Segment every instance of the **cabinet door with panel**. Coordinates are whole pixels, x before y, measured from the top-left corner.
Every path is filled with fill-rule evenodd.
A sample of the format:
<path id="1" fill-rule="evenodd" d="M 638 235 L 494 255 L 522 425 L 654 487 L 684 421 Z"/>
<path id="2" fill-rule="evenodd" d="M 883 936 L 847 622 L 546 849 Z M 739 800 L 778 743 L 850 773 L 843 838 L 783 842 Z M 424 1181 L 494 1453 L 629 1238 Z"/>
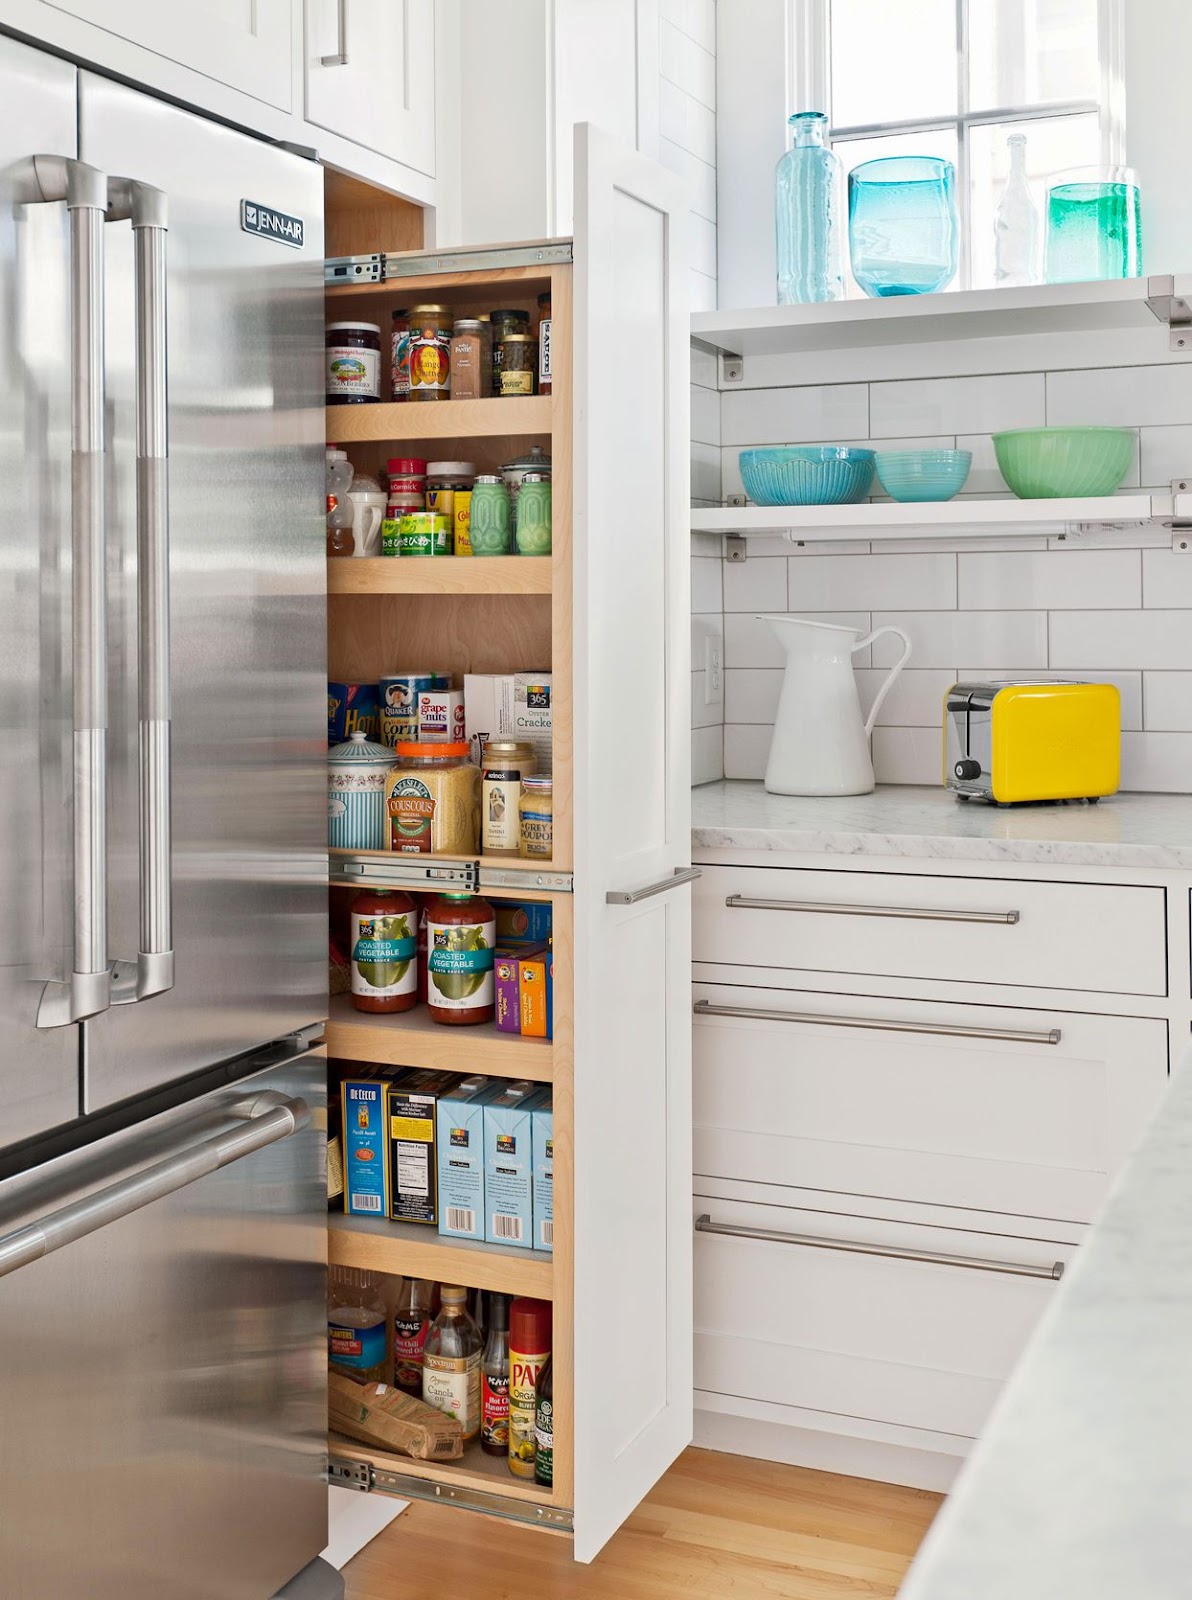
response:
<path id="1" fill-rule="evenodd" d="M 691 1439 L 692 1419 L 690 891 L 684 879 L 690 860 L 689 691 L 689 541 L 687 537 L 688 340 L 683 239 L 688 219 L 682 185 L 660 167 L 583 123 L 576 128 L 574 513 L 575 989 L 574 1312 L 575 1334 L 575 1532 L 577 1557 L 590 1560 Z M 567 493 L 555 478 L 556 503 Z"/>
<path id="2" fill-rule="evenodd" d="M 163 3 L 159 0 L 47 0 L 53 7 L 144 49 L 284 111 L 292 109 L 292 0 L 204 0 L 203 5 Z"/>
<path id="3" fill-rule="evenodd" d="M 435 174 L 435 33 L 433 0 L 305 0 L 305 120 L 428 176 Z"/>

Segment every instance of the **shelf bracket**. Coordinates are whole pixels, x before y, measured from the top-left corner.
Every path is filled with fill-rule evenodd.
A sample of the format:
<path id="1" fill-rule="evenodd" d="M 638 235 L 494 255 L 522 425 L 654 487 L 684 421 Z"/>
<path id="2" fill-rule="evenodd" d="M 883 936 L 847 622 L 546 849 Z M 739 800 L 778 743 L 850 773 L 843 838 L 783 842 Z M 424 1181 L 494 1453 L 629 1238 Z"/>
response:
<path id="1" fill-rule="evenodd" d="M 1169 328 L 1169 349 L 1174 353 L 1192 353 L 1192 307 L 1186 299 L 1175 294 L 1175 278 L 1170 275 L 1148 276 L 1146 302 L 1153 315 Z"/>
<path id="2" fill-rule="evenodd" d="M 725 534 L 723 538 L 722 556 L 725 561 L 735 564 L 744 563 L 747 559 L 747 541 L 745 537 L 739 534 Z"/>
<path id="3" fill-rule="evenodd" d="M 721 385 L 734 385 L 743 383 L 744 377 L 744 361 L 741 355 L 727 351 L 722 351 L 720 357 L 720 375 Z"/>
<path id="4" fill-rule="evenodd" d="M 519 1499 L 480 1489 L 393 1471 L 361 1460 L 333 1453 L 329 1456 L 329 1480 L 330 1484 L 362 1492 L 378 1492 L 396 1495 L 402 1498 L 443 1503 L 558 1532 L 573 1533 L 574 1522 L 572 1509 Z"/>

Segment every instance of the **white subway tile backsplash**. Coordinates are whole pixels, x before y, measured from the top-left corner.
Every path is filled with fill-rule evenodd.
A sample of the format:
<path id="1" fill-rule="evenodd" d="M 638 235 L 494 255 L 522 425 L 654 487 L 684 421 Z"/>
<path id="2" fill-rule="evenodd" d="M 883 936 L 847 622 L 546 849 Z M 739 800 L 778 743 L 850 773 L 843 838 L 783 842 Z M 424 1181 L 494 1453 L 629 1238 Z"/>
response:
<path id="1" fill-rule="evenodd" d="M 876 778 L 879 783 L 913 785 L 942 784 L 942 735 L 940 729 L 909 727 L 879 727 L 874 730 L 872 745 L 872 758 Z"/>
<path id="2" fill-rule="evenodd" d="M 724 563 L 724 611 L 729 612 L 785 612 L 788 608 L 787 564 L 784 558 L 750 556 L 744 563 Z"/>
<path id="3" fill-rule="evenodd" d="M 737 446 L 866 439 L 869 434 L 869 389 L 865 384 L 833 385 L 787 389 L 762 389 L 726 391 L 722 394 L 722 442 L 727 446 Z"/>
<path id="4" fill-rule="evenodd" d="M 772 735 L 771 726 L 734 724 L 726 723 L 724 731 L 724 776 L 729 779 L 760 779 L 764 777 Z"/>
<path id="5" fill-rule="evenodd" d="M 688 216 L 688 262 L 691 270 L 704 276 L 714 279 L 717 272 L 717 229 L 715 220 L 710 220 L 691 210 Z"/>
<path id="6" fill-rule="evenodd" d="M 723 702 L 709 703 L 707 697 L 707 673 L 703 670 L 696 670 L 691 673 L 691 726 L 693 730 L 723 725 Z"/>
<path id="7" fill-rule="evenodd" d="M 690 208 L 695 214 L 715 224 L 717 217 L 716 169 L 669 139 L 660 138 L 658 142 L 658 158 L 661 164 L 681 178 L 688 186 Z"/>
<path id="8" fill-rule="evenodd" d="M 726 668 L 780 668 L 785 666 L 785 653 L 769 623 L 750 613 L 726 613 L 724 619 Z M 810 620 L 853 629 L 861 636 L 870 631 L 869 613 L 828 613 L 809 616 Z M 869 647 L 853 655 L 854 666 L 867 666 L 871 664 Z"/>
<path id="9" fill-rule="evenodd" d="M 1147 550 L 1142 553 L 1143 590 L 1143 605 L 1152 609 L 1192 609 L 1192 552 L 1173 551 L 1168 540 L 1168 548 Z"/>
<path id="10" fill-rule="evenodd" d="M 1174 671 L 1170 672 L 1149 672 L 1144 675 L 1144 712 L 1142 724 L 1149 731 L 1192 732 L 1192 671 Z"/>
<path id="11" fill-rule="evenodd" d="M 691 448 L 690 473 L 690 498 L 707 500 L 719 505 L 722 497 L 721 482 L 721 451 L 717 446 L 692 441 Z"/>
<path id="12" fill-rule="evenodd" d="M 775 719 L 784 673 L 782 669 L 753 669 L 731 668 L 726 673 L 724 715 L 726 723 L 757 724 L 772 725 Z"/>
<path id="13" fill-rule="evenodd" d="M 1141 429 L 1141 483 L 1152 488 L 1166 488 L 1173 480 L 1184 478 L 1192 480 L 1192 424 L 1169 426 L 1145 427 Z"/>
<path id="14" fill-rule="evenodd" d="M 944 696 L 957 680 L 957 674 L 952 670 L 923 670 L 907 668 L 899 675 L 879 711 L 877 726 L 920 727 L 942 728 Z M 868 716 L 876 696 L 889 674 L 888 669 L 859 669 L 855 674 L 863 713 Z"/>
<path id="15" fill-rule="evenodd" d="M 1146 427 L 1192 423 L 1192 367 L 1184 366 L 1111 367 L 1092 370 L 1050 372 L 1047 376 L 1046 423 L 1050 426 L 1093 425 L 1124 427 Z"/>
<path id="16" fill-rule="evenodd" d="M 676 84 L 686 93 L 707 107 L 716 110 L 716 64 L 714 55 L 695 41 L 692 37 L 664 18 L 660 24 L 660 68 L 662 77 Z"/>
<path id="17" fill-rule="evenodd" d="M 1129 612 L 1113 611 L 1057 612 L 1050 616 L 1050 666 L 1065 671 L 1130 669 L 1179 670 L 1192 668 L 1192 610 L 1141 611 Z"/>
<path id="18" fill-rule="evenodd" d="M 1037 669 L 1047 664 L 1047 615 L 1041 612 L 989 611 L 937 612 L 873 612 L 872 627 L 891 625 L 901 628 L 912 641 L 911 663 L 917 667 L 948 667 L 963 659 L 975 662 L 985 672 L 1004 670 L 1004 663 L 1015 662 Z M 902 644 L 896 637 L 888 636 L 874 642 L 874 665 L 892 665 L 902 651 Z"/>
<path id="19" fill-rule="evenodd" d="M 660 0 L 659 13 L 662 19 L 673 24 L 708 51 L 713 52 L 716 47 L 716 0 Z"/>
<path id="20" fill-rule="evenodd" d="M 714 391 L 693 382 L 690 386 L 690 417 L 691 437 L 694 442 L 720 446 L 720 406 L 719 395 Z"/>
<path id="21" fill-rule="evenodd" d="M 1122 740 L 1122 789 L 1149 792 L 1192 793 L 1192 734 L 1175 732 L 1124 733 Z"/>
<path id="22" fill-rule="evenodd" d="M 718 300 L 717 293 L 717 278 L 689 269 L 688 276 L 688 286 L 689 308 L 690 312 L 703 311 L 712 311 L 717 309 Z"/>
<path id="23" fill-rule="evenodd" d="M 1131 551 L 1064 550 L 1032 553 L 959 554 L 959 607 L 974 610 L 1136 608 L 1142 603 L 1141 554 Z"/>
<path id="24" fill-rule="evenodd" d="M 691 649 L 690 658 L 692 669 L 701 669 L 706 659 L 706 648 L 709 641 L 724 640 L 725 620 L 720 611 L 707 614 L 693 614 L 691 620 Z"/>
<path id="25" fill-rule="evenodd" d="M 696 785 L 720 780 L 725 776 L 723 755 L 724 741 L 724 730 L 721 725 L 692 731 L 692 782 Z"/>
<path id="26" fill-rule="evenodd" d="M 890 436 L 987 433 L 1004 429 L 1042 425 L 1045 419 L 1044 378 L 1043 373 L 1016 373 L 990 376 L 872 383 L 870 387 L 870 434 L 875 440 Z"/>
<path id="27" fill-rule="evenodd" d="M 690 377 L 692 383 L 715 391 L 718 383 L 718 357 L 710 350 L 693 347 L 690 353 Z M 716 401 L 719 405 L 719 396 Z"/>
<path id="28" fill-rule="evenodd" d="M 723 581 L 722 577 L 723 563 L 717 554 L 715 557 L 693 556 L 691 560 L 691 606 L 693 614 L 719 612 L 723 611 Z"/>
<path id="29" fill-rule="evenodd" d="M 900 556 L 876 553 L 865 559 L 849 556 L 805 556 L 790 565 L 788 576 L 788 604 L 791 611 L 866 610 L 875 608 L 954 609 L 957 604 L 956 556 L 948 554 Z"/>

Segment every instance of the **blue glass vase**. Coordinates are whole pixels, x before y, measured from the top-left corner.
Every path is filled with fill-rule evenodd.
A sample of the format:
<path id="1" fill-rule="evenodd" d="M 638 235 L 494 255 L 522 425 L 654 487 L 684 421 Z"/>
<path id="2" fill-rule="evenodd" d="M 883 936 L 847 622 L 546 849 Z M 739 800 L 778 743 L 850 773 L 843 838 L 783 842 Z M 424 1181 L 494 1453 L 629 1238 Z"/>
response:
<path id="1" fill-rule="evenodd" d="M 955 169 L 952 163 L 938 157 L 886 157 L 859 165 L 849 174 L 849 232 L 852 272 L 858 284 L 871 297 L 885 297 L 936 292 L 948 286 L 957 272 L 959 226 L 955 195 Z"/>
<path id="2" fill-rule="evenodd" d="M 824 302 L 843 298 L 843 277 L 840 214 L 841 200 L 841 169 L 839 160 L 825 144 L 827 120 L 822 112 L 801 112 L 789 117 L 794 143 L 777 164 L 775 178 L 775 207 L 777 259 L 777 298 L 779 304 Z"/>

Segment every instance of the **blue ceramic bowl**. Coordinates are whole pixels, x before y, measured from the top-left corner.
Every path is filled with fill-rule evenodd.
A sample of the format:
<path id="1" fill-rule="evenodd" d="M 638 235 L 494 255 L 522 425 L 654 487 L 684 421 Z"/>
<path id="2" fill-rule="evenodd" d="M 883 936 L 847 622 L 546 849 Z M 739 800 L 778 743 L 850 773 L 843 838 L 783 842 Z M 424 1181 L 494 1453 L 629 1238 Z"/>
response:
<path id="1" fill-rule="evenodd" d="M 864 500 L 871 488 L 875 467 L 875 453 L 869 449 L 826 445 L 822 446 L 790 446 L 745 450 L 740 453 L 739 462 L 743 485 L 750 500 L 760 506 L 797 506 L 851 504 Z"/>
<path id="2" fill-rule="evenodd" d="M 936 449 L 888 452 L 878 452 L 876 458 L 877 477 L 887 493 L 897 502 L 940 502 L 950 500 L 962 489 L 971 469 L 972 453 L 966 450 Z"/>

